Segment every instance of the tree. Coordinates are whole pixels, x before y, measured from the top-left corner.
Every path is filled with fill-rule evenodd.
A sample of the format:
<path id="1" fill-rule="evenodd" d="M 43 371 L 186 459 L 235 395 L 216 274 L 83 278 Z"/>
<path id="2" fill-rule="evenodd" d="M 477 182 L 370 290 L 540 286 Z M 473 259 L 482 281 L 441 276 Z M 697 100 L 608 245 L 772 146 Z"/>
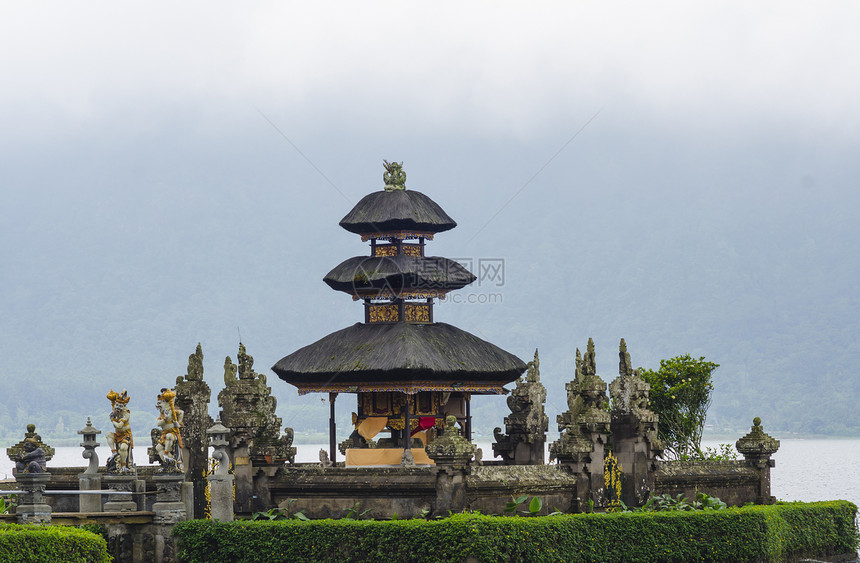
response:
<path id="1" fill-rule="evenodd" d="M 697 360 L 688 354 L 661 361 L 657 371 L 640 369 L 640 376 L 650 384 L 649 409 L 659 415 L 658 430 L 659 436 L 666 446 L 666 452 L 675 458 L 704 457 L 701 447 L 701 440 L 707 412 L 711 402 L 712 382 L 712 373 L 720 365 L 706 360 L 703 356 Z"/>

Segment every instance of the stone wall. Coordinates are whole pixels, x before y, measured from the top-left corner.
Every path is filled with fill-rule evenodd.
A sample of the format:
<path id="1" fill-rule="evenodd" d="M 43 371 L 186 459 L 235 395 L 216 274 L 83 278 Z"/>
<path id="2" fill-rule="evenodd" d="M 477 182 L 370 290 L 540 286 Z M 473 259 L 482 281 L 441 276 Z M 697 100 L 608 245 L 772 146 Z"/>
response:
<path id="1" fill-rule="evenodd" d="M 758 495 L 761 479 L 760 471 L 743 461 L 674 461 L 662 463 L 654 476 L 656 494 L 669 494 L 673 496 L 681 494 L 690 499 L 695 499 L 698 491 L 717 497 L 730 506 L 740 506 L 749 502 L 758 503 Z"/>

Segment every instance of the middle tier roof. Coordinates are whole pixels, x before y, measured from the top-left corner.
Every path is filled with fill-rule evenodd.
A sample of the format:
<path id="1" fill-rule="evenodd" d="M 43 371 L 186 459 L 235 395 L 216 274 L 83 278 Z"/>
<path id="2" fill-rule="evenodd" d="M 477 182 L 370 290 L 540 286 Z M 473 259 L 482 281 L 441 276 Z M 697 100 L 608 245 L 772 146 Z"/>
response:
<path id="1" fill-rule="evenodd" d="M 465 268 L 455 261 L 442 257 L 412 256 L 399 255 L 395 256 L 375 257 L 359 256 L 348 259 L 331 270 L 323 279 L 331 288 L 359 297 L 373 297 L 383 292 L 391 291 L 395 294 L 410 290 L 435 290 L 441 292 L 459 289 L 475 281 L 476 277 Z"/>

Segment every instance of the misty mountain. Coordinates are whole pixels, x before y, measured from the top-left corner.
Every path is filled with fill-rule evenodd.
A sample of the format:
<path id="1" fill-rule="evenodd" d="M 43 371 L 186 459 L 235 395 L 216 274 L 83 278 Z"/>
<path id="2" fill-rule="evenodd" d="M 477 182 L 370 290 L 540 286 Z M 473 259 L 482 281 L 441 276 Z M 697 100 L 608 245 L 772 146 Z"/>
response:
<path id="1" fill-rule="evenodd" d="M 301 397 L 267 370 L 282 356 L 363 318 L 361 305 L 328 288 L 320 279 L 344 258 L 369 253 L 368 245 L 336 224 L 363 195 L 382 188 L 382 158 L 404 160 L 408 186 L 434 198 L 460 225 L 428 242 L 428 254 L 457 259 L 471 267 L 480 280 L 436 307 L 435 320 L 452 323 L 528 360 L 539 347 L 550 418 L 566 409 L 563 384 L 572 379 L 574 352 L 594 336 L 599 373 L 608 384 L 616 375 L 618 339 L 625 337 L 635 366 L 656 367 L 660 359 L 688 353 L 719 363 L 709 421 L 716 429 L 741 430 L 760 415 L 768 432 L 860 434 L 860 384 L 851 371 L 860 359 L 856 344 L 860 299 L 856 192 L 851 189 L 859 168 L 850 150 L 837 144 L 774 142 L 779 130 L 763 138 L 694 139 L 660 131 L 656 123 L 633 134 L 608 117 L 551 159 L 572 132 L 560 130 L 536 139 L 500 138 L 477 147 L 471 137 L 347 134 L 335 140 L 312 136 L 302 139 L 301 155 L 262 122 L 211 136 L 193 130 L 172 138 L 85 137 L 38 153 L 25 143 L 0 155 L 3 209 L 0 285 L 0 379 L 0 436 L 18 436 L 31 420 L 49 435 L 62 425 L 71 436 L 90 414 L 98 428 L 106 426 L 108 389 L 129 389 L 138 434 L 149 434 L 157 391 L 185 372 L 187 357 L 201 341 L 214 414 L 225 355 L 234 359 L 240 337 L 279 399 L 279 414 L 298 432 L 325 432 L 328 407 L 316 396 Z M 502 398 L 479 398 L 473 403 L 477 430 L 488 434 L 508 414 Z M 484 276 L 476 269 L 482 260 L 505 264 L 503 278 Z M 344 397 L 337 405 L 343 433 L 352 402 Z"/>

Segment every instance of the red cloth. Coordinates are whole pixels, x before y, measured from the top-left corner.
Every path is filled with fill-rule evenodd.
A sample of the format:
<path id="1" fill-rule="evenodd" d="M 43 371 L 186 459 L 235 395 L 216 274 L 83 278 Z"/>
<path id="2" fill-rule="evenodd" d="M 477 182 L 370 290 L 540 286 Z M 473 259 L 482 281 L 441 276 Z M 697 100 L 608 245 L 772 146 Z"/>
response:
<path id="1" fill-rule="evenodd" d="M 411 432 L 410 436 L 414 435 L 418 432 L 423 431 L 430 428 L 434 426 L 436 421 L 436 417 L 420 417 L 418 421 L 418 426 L 413 430 Z"/>

